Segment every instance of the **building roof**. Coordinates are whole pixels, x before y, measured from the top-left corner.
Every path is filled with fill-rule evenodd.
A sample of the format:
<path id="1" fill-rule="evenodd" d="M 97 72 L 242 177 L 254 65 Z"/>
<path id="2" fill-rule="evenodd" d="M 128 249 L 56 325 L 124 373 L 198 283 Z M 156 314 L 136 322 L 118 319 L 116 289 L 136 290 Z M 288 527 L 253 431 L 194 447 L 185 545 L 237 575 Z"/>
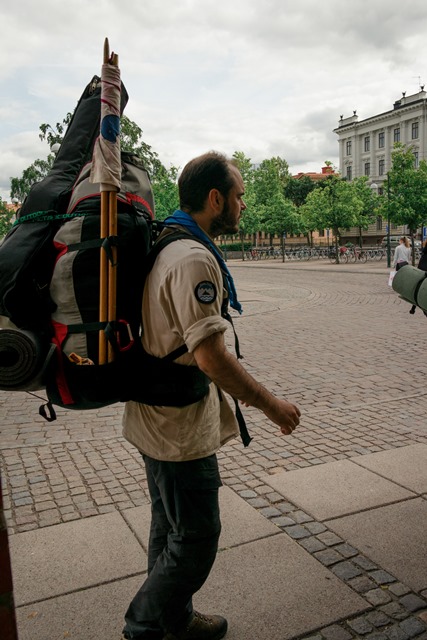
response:
<path id="1" fill-rule="evenodd" d="M 325 166 L 321 168 L 321 173 L 313 172 L 300 172 L 297 174 L 292 176 L 292 178 L 297 179 L 301 179 L 304 177 L 308 177 L 313 180 L 316 181 L 325 179 L 329 175 L 335 175 L 334 169 L 330 166 Z"/>

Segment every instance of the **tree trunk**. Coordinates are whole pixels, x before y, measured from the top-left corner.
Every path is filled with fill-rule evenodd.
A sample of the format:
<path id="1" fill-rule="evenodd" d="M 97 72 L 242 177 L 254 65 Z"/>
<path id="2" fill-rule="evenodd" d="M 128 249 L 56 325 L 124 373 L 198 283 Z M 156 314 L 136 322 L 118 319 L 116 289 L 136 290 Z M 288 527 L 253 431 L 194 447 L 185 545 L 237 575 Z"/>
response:
<path id="1" fill-rule="evenodd" d="M 241 230 L 239 233 L 241 242 L 242 258 L 243 261 L 245 261 L 245 257 L 244 242 L 244 234 Z"/>
<path id="2" fill-rule="evenodd" d="M 334 229 L 335 245 L 336 256 L 335 258 L 336 264 L 339 264 L 339 236 L 338 229 Z"/>

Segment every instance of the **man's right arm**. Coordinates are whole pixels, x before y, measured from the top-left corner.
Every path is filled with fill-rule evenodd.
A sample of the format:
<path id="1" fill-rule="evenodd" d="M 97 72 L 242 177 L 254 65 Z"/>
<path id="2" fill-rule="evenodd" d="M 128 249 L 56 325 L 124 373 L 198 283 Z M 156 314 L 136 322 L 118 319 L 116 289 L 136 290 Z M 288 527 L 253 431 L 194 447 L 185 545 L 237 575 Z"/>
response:
<path id="1" fill-rule="evenodd" d="M 286 435 L 291 433 L 299 423 L 300 411 L 294 404 L 278 398 L 272 394 L 252 377 L 232 354 L 226 349 L 223 333 L 217 332 L 205 339 L 194 349 L 193 354 L 199 368 L 220 388 L 225 392 L 238 399 L 248 406 L 253 406 L 261 410 L 271 421 L 279 426 L 282 433 Z"/>

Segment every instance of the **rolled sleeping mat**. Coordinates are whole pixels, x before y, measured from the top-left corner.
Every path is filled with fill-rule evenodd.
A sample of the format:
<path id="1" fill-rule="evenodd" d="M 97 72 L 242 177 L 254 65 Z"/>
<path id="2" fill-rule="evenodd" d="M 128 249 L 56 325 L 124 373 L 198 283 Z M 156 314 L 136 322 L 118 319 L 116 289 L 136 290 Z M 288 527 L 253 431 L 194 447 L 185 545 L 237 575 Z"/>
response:
<path id="1" fill-rule="evenodd" d="M 44 372 L 56 347 L 32 332 L 18 329 L 0 328 L 0 389 L 10 391 L 32 391 L 44 389 Z"/>
<path id="2" fill-rule="evenodd" d="M 398 270 L 395 275 L 392 282 L 392 287 L 400 296 L 400 297 L 408 302 L 421 308 L 422 310 L 427 311 L 427 273 L 424 271 L 410 265 L 406 265 Z"/>

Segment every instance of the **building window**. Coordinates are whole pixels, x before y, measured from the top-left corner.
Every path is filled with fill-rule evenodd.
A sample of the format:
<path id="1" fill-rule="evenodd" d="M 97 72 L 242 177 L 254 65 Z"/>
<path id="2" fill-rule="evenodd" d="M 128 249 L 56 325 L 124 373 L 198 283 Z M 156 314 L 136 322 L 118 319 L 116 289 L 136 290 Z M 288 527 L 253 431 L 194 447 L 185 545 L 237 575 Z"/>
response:
<path id="1" fill-rule="evenodd" d="M 364 165 L 364 175 L 369 177 L 370 175 L 370 162 L 366 162 Z"/>
<path id="2" fill-rule="evenodd" d="M 385 134 L 384 132 L 380 132 L 378 135 L 378 148 L 384 148 L 385 144 Z"/>
<path id="3" fill-rule="evenodd" d="M 365 152 L 369 152 L 370 150 L 370 137 L 368 136 L 364 138 L 364 150 Z"/>
<path id="4" fill-rule="evenodd" d="M 412 139 L 417 139 L 419 136 L 419 124 L 418 122 L 414 122 L 413 124 L 412 122 Z"/>
<path id="5" fill-rule="evenodd" d="M 325 235 L 325 230 L 323 229 L 319 231 L 319 237 L 324 237 Z"/>
<path id="6" fill-rule="evenodd" d="M 400 142 L 400 128 L 395 128 L 394 131 L 394 142 Z"/>
<path id="7" fill-rule="evenodd" d="M 347 166 L 346 172 L 346 176 L 347 180 L 351 181 L 352 179 L 352 166 L 350 165 L 351 166 Z"/>
<path id="8" fill-rule="evenodd" d="M 378 231 L 382 231 L 383 221 L 381 216 L 377 216 L 376 221 L 376 230 Z"/>
<path id="9" fill-rule="evenodd" d="M 347 141 L 346 144 L 346 154 L 347 156 L 351 155 L 351 151 L 352 145 L 351 141 Z"/>
<path id="10" fill-rule="evenodd" d="M 378 173 L 380 176 L 384 175 L 385 171 L 385 161 L 384 159 L 380 159 L 378 165 Z"/>
<path id="11" fill-rule="evenodd" d="M 413 154 L 414 158 L 414 167 L 417 168 L 419 167 L 419 154 L 418 152 L 414 152 Z"/>

